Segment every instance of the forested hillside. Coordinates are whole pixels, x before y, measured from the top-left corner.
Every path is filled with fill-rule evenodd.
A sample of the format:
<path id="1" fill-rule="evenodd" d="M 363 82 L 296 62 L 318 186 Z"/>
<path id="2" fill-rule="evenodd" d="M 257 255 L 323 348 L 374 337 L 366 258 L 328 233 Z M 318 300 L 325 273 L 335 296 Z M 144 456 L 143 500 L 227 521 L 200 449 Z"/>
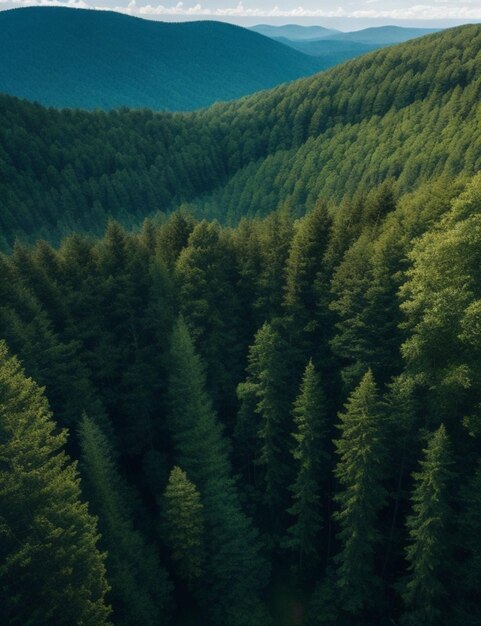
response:
<path id="1" fill-rule="evenodd" d="M 37 101 L 48 106 L 106 110 L 122 106 L 160 110 L 193 110 L 221 100 L 236 98 L 304 76 L 310 75 L 324 68 L 319 61 L 246 29 L 220 22 L 204 21 L 185 23 L 171 23 L 145 20 L 111 12 L 52 7 L 31 7 L 0 12 L 0 92 Z"/>
<path id="2" fill-rule="evenodd" d="M 448 626 L 478 624 L 480 481 L 479 273 L 481 182 L 479 175 L 465 187 L 439 180 L 396 203 L 389 185 L 329 212 L 321 201 L 304 219 L 296 220 L 286 210 L 227 229 L 177 211 L 159 227 L 147 221 L 138 235 L 129 234 L 112 221 L 100 242 L 77 234 L 65 239 L 57 250 L 42 242 L 1 257 L 0 336 L 8 343 L 1 356 L 0 444 L 1 586 L 7 592 L 0 607 L 1 623 L 14 624 L 21 605 L 23 623 L 64 624 L 66 603 L 77 616 L 95 614 L 95 624 L 107 623 L 111 605 L 114 624 L 188 623 L 250 626 L 282 623 L 314 625 L 426 624 Z M 82 496 L 76 471 L 61 450 L 67 435 L 56 435 L 45 397 L 59 427 L 69 429 L 67 453 L 80 461 Z M 49 546 L 49 577 L 44 577 L 44 547 Z M 83 587 L 74 593 L 69 582 L 74 574 Z M 276 599 L 281 587 L 284 600 L 280 613 Z M 55 586 L 50 583 L 64 568 L 66 573 Z M 86 555 L 77 553 L 79 532 Z M 18 355 L 26 370 L 27 379 L 12 354 Z M 38 484 L 49 498 L 37 497 Z"/>
<path id="3" fill-rule="evenodd" d="M 421 183 L 443 175 L 473 174 L 479 169 L 481 136 L 478 123 L 481 83 L 477 68 L 481 55 L 481 26 L 465 26 L 374 53 L 314 77 L 228 104 L 220 104 L 194 114 L 155 114 L 149 111 L 93 113 L 48 110 L 6 97 L 0 98 L 0 195 L 2 206 L 0 225 L 4 247 L 25 234 L 50 238 L 76 229 L 99 233 L 110 215 L 130 226 L 155 211 L 167 212 L 186 201 L 193 204 L 200 214 L 234 224 L 242 215 L 264 214 L 288 204 L 298 215 L 312 207 L 320 196 L 330 203 L 365 191 L 393 177 L 396 194 L 413 190 Z"/>
<path id="4" fill-rule="evenodd" d="M 193 114 L 56 111 L 8 97 L 0 99 L 0 229 L 4 251 L 0 255 L 0 621 L 1 625 L 236 626 L 479 626 L 481 483 L 481 194 L 479 112 L 481 26 L 467 26 L 374 54 L 317 77 Z"/>

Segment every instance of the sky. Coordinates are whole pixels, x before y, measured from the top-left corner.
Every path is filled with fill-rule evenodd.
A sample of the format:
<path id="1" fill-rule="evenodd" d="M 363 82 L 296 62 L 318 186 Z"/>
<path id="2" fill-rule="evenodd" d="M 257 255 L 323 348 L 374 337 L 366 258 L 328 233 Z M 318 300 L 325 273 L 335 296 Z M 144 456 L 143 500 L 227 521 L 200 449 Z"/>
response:
<path id="1" fill-rule="evenodd" d="M 75 8 L 84 8 L 112 10 L 143 18 L 170 21 L 181 21 L 201 19 L 215 19 L 247 26 L 261 23 L 278 24 L 316 24 L 346 30 L 355 30 L 369 26 L 392 24 L 403 26 L 434 27 L 440 28 L 481 21 L 481 0 L 261 0 L 162 0 L 163 4 L 156 0 L 0 0 L 0 10 L 29 6 L 69 6 Z"/>

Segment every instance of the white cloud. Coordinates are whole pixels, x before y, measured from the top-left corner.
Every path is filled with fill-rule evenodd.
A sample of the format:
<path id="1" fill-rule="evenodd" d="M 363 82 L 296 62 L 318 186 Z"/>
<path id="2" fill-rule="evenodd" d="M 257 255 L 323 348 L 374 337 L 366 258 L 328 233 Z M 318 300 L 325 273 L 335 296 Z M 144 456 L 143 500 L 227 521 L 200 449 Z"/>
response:
<path id="1" fill-rule="evenodd" d="M 366 0 L 363 8 L 347 9 L 340 6 L 331 10 L 306 8 L 299 6 L 288 9 L 282 9 L 277 6 L 270 8 L 257 7 L 253 8 L 245 7 L 242 0 L 235 6 L 223 8 L 210 8 L 199 3 L 188 6 L 182 0 L 171 6 L 146 4 L 139 4 L 136 0 L 132 0 L 125 6 L 110 7 L 88 3 L 84 0 L 0 0 L 0 4 L 12 6 L 62 6 L 74 8 L 87 8 L 101 10 L 113 10 L 121 13 L 143 17 L 169 15 L 225 17 L 264 17 L 297 18 L 311 17 L 328 18 L 377 18 L 397 20 L 418 20 L 451 19 L 468 21 L 481 19 L 481 2 L 470 0 L 432 0 L 433 4 L 421 4 L 395 9 L 381 9 L 374 6 L 377 0 Z"/>

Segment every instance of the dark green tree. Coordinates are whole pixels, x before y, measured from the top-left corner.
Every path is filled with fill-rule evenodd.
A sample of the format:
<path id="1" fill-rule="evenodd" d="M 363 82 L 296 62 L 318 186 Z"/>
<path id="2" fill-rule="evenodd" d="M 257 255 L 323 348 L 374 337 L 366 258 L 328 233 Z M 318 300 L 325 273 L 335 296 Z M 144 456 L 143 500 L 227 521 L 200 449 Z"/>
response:
<path id="1" fill-rule="evenodd" d="M 378 515 L 384 504 L 386 494 L 382 484 L 383 472 L 379 398 L 372 373 L 369 369 L 349 398 L 344 412 L 339 414 L 341 437 L 334 442 L 339 458 L 335 472 L 340 488 L 335 498 L 339 506 L 334 518 L 340 523 L 341 530 L 338 536 L 341 546 L 341 551 L 335 558 L 337 565 L 337 583 L 341 596 L 341 604 L 348 613 L 357 614 L 374 603 L 380 582 L 374 567 L 375 550 L 381 538 L 378 528 Z"/>
<path id="2" fill-rule="evenodd" d="M 327 348 L 329 319 L 333 316 L 329 312 L 324 300 L 320 306 L 319 289 L 326 281 L 324 259 L 330 232 L 331 220 L 325 203 L 319 202 L 311 212 L 299 222 L 292 240 L 286 266 L 286 280 L 284 300 L 285 318 L 288 340 L 298 361 L 305 358 L 306 353 L 316 357 L 316 365 L 320 356 L 326 356 L 323 352 Z"/>
<path id="3" fill-rule="evenodd" d="M 259 539 L 250 519 L 244 513 L 240 505 L 236 482 L 232 476 L 228 455 L 228 445 L 205 389 L 206 383 L 204 369 L 200 358 L 196 353 L 186 325 L 180 318 L 174 328 L 171 345 L 169 392 L 170 411 L 169 422 L 175 449 L 175 461 L 186 473 L 199 490 L 204 510 L 207 555 L 203 585 L 199 590 L 203 604 L 213 624 L 227 624 L 231 626 L 257 624 L 257 619 L 264 619 L 259 611 L 259 592 L 266 581 L 266 564 L 260 553 Z"/>
<path id="4" fill-rule="evenodd" d="M 17 359 L 9 355 L 5 343 L 0 342 L 0 587 L 3 591 L 0 606 L 0 620 L 3 624 L 44 625 L 96 624 L 101 625 L 109 623 L 110 608 L 105 599 L 108 588 L 105 575 L 105 555 L 100 552 L 97 545 L 99 538 L 96 521 L 89 513 L 87 504 L 82 502 L 78 472 L 63 450 L 67 439 L 66 431 L 58 431 L 53 421 L 43 390 L 31 379 L 26 377 Z"/>
<path id="5" fill-rule="evenodd" d="M 205 545 L 203 507 L 199 493 L 193 483 L 188 479 L 187 474 L 178 467 L 174 467 L 171 471 L 167 485 L 163 495 L 163 503 L 162 507 L 163 519 L 162 528 L 166 543 L 169 547 L 180 577 L 188 581 L 196 579 L 202 575 L 205 556 Z"/>
<path id="6" fill-rule="evenodd" d="M 329 455 L 326 403 L 321 382 L 311 360 L 306 367 L 299 395 L 294 404 L 294 422 L 297 428 L 293 435 L 296 443 L 293 453 L 296 469 L 296 479 L 291 488 L 294 502 L 288 513 L 295 519 L 289 530 L 289 535 L 286 545 L 298 555 L 299 567 L 302 568 L 305 560 L 315 560 L 319 558 L 318 535 L 322 525 L 322 499 L 321 486 L 326 484 Z"/>
<path id="7" fill-rule="evenodd" d="M 450 524 L 452 512 L 449 502 L 449 486 L 453 476 L 450 443 L 445 427 L 442 425 L 429 439 L 419 471 L 414 473 L 415 484 L 412 499 L 412 513 L 407 520 L 410 541 L 406 551 L 406 557 L 409 564 L 407 577 L 402 586 L 402 595 L 405 607 L 401 622 L 405 626 L 424 624 L 428 626 L 438 626 L 449 624 L 448 609 L 449 605 L 448 582 L 452 563 L 450 532 Z"/>
<path id="8" fill-rule="evenodd" d="M 256 334 L 254 342 L 249 351 L 246 381 L 238 386 L 238 395 L 241 402 L 240 416 L 244 421 L 244 427 L 248 427 L 246 421 L 252 424 L 251 431 L 256 430 L 258 438 L 258 446 L 256 462 L 261 468 L 261 496 L 274 525 L 270 530 L 280 531 L 279 524 L 280 520 L 279 511 L 286 509 L 289 500 L 288 487 L 292 478 L 292 463 L 289 442 L 289 434 L 292 430 L 292 421 L 289 411 L 289 396 L 286 383 L 288 379 L 285 360 L 286 346 L 279 334 L 266 322 Z"/>
<path id="9" fill-rule="evenodd" d="M 134 528 L 132 517 L 128 502 L 130 494 L 120 479 L 108 440 L 95 423 L 84 414 L 80 428 L 80 438 L 82 450 L 81 469 L 88 484 L 88 494 L 93 507 L 99 518 L 100 527 L 103 533 L 103 544 L 108 551 L 107 570 L 112 589 L 111 598 L 114 610 L 115 623 L 132 626 L 140 622 L 153 626 L 165 621 L 169 613 L 171 585 L 166 572 L 159 565 L 155 549 L 152 545 L 147 545 L 139 531 Z"/>

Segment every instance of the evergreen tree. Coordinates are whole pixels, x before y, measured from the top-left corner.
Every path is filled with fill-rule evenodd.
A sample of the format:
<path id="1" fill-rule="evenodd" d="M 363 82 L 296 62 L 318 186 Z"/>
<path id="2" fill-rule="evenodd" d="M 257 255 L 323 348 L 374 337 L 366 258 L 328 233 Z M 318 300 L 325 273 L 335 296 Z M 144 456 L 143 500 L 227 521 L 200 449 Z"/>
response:
<path id="1" fill-rule="evenodd" d="M 271 531 L 280 531 L 279 524 L 281 517 L 278 513 L 287 507 L 288 495 L 287 489 L 291 479 L 291 465 L 289 443 L 289 434 L 292 430 L 289 412 L 289 396 L 286 388 L 287 374 L 285 363 L 286 346 L 281 336 L 266 322 L 256 334 L 254 342 L 249 351 L 247 372 L 248 376 L 245 382 L 238 386 L 238 395 L 241 402 L 240 416 L 244 419 L 244 428 L 248 413 L 259 440 L 257 464 L 262 468 L 262 501 L 266 505 L 271 521 Z"/>
<path id="2" fill-rule="evenodd" d="M 409 564 L 407 577 L 402 586 L 402 595 L 405 607 L 401 623 L 405 626 L 414 626 L 422 623 L 428 626 L 439 626 L 450 623 L 447 612 L 449 604 L 449 597 L 447 591 L 448 575 L 452 565 L 450 552 L 451 546 L 449 525 L 452 514 L 449 502 L 449 485 L 452 477 L 450 443 L 445 428 L 442 424 L 429 440 L 419 471 L 413 474 L 415 485 L 412 497 L 413 513 L 406 519 L 410 542 L 406 550 L 406 556 Z"/>
<path id="3" fill-rule="evenodd" d="M 200 496 L 194 484 L 188 479 L 186 474 L 178 467 L 173 467 L 163 497 L 163 529 L 165 533 L 166 543 L 170 547 L 173 559 L 176 564 L 179 576 L 188 581 L 199 578 L 202 574 L 205 557 L 203 506 L 200 500 Z"/>
<path id="4" fill-rule="evenodd" d="M 82 469 L 88 484 L 88 493 L 94 509 L 99 516 L 99 522 L 103 535 L 103 543 L 108 552 L 107 569 L 112 588 L 111 593 L 115 623 L 124 625 L 133 626 L 139 623 L 156 626 L 166 620 L 169 612 L 169 599 L 171 584 L 165 571 L 159 566 L 154 547 L 146 544 L 140 532 L 135 529 L 132 520 L 132 515 L 127 502 L 128 498 L 127 491 L 118 474 L 108 440 L 95 423 L 84 414 L 80 428 L 80 436 L 82 451 Z"/>
<path id="5" fill-rule="evenodd" d="M 292 487 L 294 503 L 289 512 L 294 518 L 294 522 L 290 528 L 287 546 L 297 553 L 301 568 L 305 558 L 314 560 L 320 557 L 319 545 L 316 540 L 322 524 L 321 484 L 325 483 L 329 455 L 327 443 L 328 430 L 325 399 L 319 378 L 311 360 L 306 367 L 299 395 L 294 404 L 294 421 L 297 429 L 294 435 L 296 446 L 293 453 L 296 464 L 296 479 Z"/>
<path id="6" fill-rule="evenodd" d="M 57 431 L 42 390 L 34 381 L 26 377 L 16 358 L 10 356 L 4 343 L 0 341 L 0 584 L 2 599 L 0 606 L 0 621 L 4 624 L 40 625 L 109 624 L 110 609 L 105 600 L 108 587 L 105 577 L 104 554 L 100 554 L 97 544 L 99 538 L 96 521 L 89 513 L 87 505 L 81 501 L 80 483 L 75 463 L 71 463 L 63 450 L 67 438 L 66 431 Z"/>
<path id="7" fill-rule="evenodd" d="M 259 609 L 258 594 L 266 579 L 266 565 L 259 552 L 259 541 L 250 519 L 245 515 L 240 506 L 236 483 L 232 477 L 228 454 L 228 446 L 217 418 L 205 390 L 205 372 L 200 358 L 196 353 L 186 325 L 181 318 L 175 326 L 172 338 L 169 389 L 170 409 L 169 422 L 175 448 L 176 463 L 186 471 L 189 477 L 199 489 L 204 510 L 207 554 L 205 569 L 204 586 L 200 591 L 204 605 L 210 616 L 211 623 L 232 626 L 256 624 Z"/>
<path id="8" fill-rule="evenodd" d="M 235 288 L 238 278 L 234 252 L 229 242 L 217 223 L 203 221 L 196 225 L 189 237 L 188 244 L 179 255 L 175 268 L 175 276 L 179 291 L 179 309 L 185 320 L 199 352 L 206 364 L 207 381 L 214 405 L 225 419 L 232 415 L 235 402 L 235 386 L 241 375 L 239 354 L 240 348 L 238 333 L 239 304 Z"/>
<path id="9" fill-rule="evenodd" d="M 341 596 L 341 604 L 348 613 L 356 614 L 374 602 L 376 593 L 380 582 L 375 572 L 374 563 L 375 551 L 380 538 L 377 526 L 379 512 L 385 501 L 385 491 L 381 483 L 383 475 L 383 467 L 381 456 L 380 409 L 376 386 L 370 369 L 349 398 L 344 413 L 339 414 L 341 437 L 334 442 L 339 458 L 335 473 L 341 487 L 335 498 L 339 507 L 335 517 L 342 528 L 338 537 L 341 544 L 341 551 L 335 558 L 337 565 L 337 582 Z"/>
<path id="10" fill-rule="evenodd" d="M 321 356 L 326 357 L 325 350 L 328 338 L 328 322 L 331 315 L 325 306 L 319 306 L 319 287 L 325 280 L 325 275 L 323 259 L 326 249 L 330 232 L 331 221 L 326 205 L 320 202 L 298 225 L 292 240 L 286 267 L 286 280 L 284 302 L 288 339 L 297 361 L 304 358 L 306 354 L 314 354 L 317 366 Z"/>

